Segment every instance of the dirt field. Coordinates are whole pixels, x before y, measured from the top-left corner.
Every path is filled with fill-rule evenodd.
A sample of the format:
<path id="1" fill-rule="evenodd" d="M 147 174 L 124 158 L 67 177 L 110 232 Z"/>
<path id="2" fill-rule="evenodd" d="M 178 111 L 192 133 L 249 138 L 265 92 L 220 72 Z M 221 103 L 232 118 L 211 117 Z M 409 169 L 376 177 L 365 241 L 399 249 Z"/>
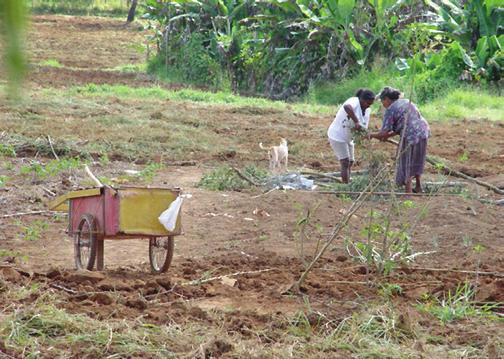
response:
<path id="1" fill-rule="evenodd" d="M 504 358 L 504 325 L 504 240 L 502 207 L 483 204 L 479 199 L 499 199 L 498 195 L 470 184 L 465 195 L 411 198 L 413 204 L 402 211 L 396 221 L 416 225 L 411 233 L 413 251 L 434 253 L 418 257 L 413 265 L 398 268 L 385 278 L 351 259 L 345 248 L 347 241 L 364 238 L 361 232 L 372 210 L 388 210 L 389 200 L 371 199 L 359 210 L 309 276 L 302 289 L 303 296 L 281 294 L 303 272 L 297 222 L 307 210 L 319 204 L 313 220 L 318 229 L 305 241 L 304 256 L 309 261 L 319 243 L 324 243 L 351 203 L 348 199 L 313 192 L 277 191 L 262 195 L 258 188 L 237 192 L 212 192 L 196 186 L 203 174 L 223 164 L 267 166 L 264 152 L 259 151 L 258 142 L 273 143 L 281 136 L 288 138 L 292 148 L 290 167 L 333 172 L 337 168 L 324 135 L 331 118 L 311 114 L 250 107 L 212 105 L 151 99 L 126 99 L 107 97 L 64 96 L 73 86 L 94 83 L 124 84 L 134 87 L 158 85 L 145 74 L 110 71 L 120 66 L 139 64 L 145 60 L 145 51 L 138 48 L 146 35 L 116 20 L 54 16 L 40 16 L 33 18 L 28 46 L 32 67 L 26 83 L 29 99 L 20 104 L 0 101 L 0 139 L 6 144 L 22 135 L 23 141 L 32 140 L 34 144 L 22 146 L 15 157 L 1 156 L 0 176 L 7 178 L 5 186 L 0 188 L 0 289 L 0 320 L 31 307 L 49 293 L 56 307 L 106 323 L 121 320 L 158 326 L 179 325 L 186 329 L 196 325 L 203 329 L 172 346 L 175 357 L 474 358 Z M 21 169 L 37 160 L 47 163 L 52 155 L 44 155 L 35 144 L 49 134 L 60 148 L 73 144 L 72 150 L 85 149 L 96 161 L 92 168 L 99 177 L 119 178 L 124 170 L 141 170 L 148 161 L 161 161 L 166 165 L 155 173 L 151 185 L 176 186 L 193 195 L 183 206 L 183 235 L 176 238 L 175 258 L 168 274 L 149 275 L 147 240 L 108 241 L 105 245 L 106 270 L 98 274 L 74 271 L 72 241 L 65 233 L 67 217 L 50 214 L 1 217 L 20 212 L 46 210 L 46 201 L 71 189 L 74 183 L 86 184 L 86 177 L 82 170 L 64 171 L 53 177 L 36 178 Z M 454 168 L 504 188 L 504 123 L 469 119 L 454 123 L 431 122 L 433 137 L 429 144 L 429 154 L 447 159 Z M 358 313 L 381 313 L 390 310 L 403 336 L 375 348 L 357 341 L 326 343 L 340 326 Z M 434 302 L 467 281 L 477 285 L 472 303 L 495 303 L 492 319 L 475 316 L 444 324 L 431 314 L 419 309 L 418 303 Z M 118 344 L 111 337 L 110 342 L 97 350 L 80 343 L 67 348 L 68 357 L 93 357 L 113 355 Z M 0 339 L 0 357 L 25 357 L 9 340 Z M 48 348 L 41 344 L 39 357 L 52 357 L 63 348 Z M 392 159 L 394 149 L 388 144 L 373 144 L 372 150 L 385 152 Z M 205 282 L 209 278 L 238 272 L 251 272 L 236 275 L 232 284 L 219 278 Z M 402 292 L 386 296 L 382 288 L 392 284 L 400 285 Z M 38 65 L 51 58 L 64 66 L 59 68 Z M 130 357 L 159 357 L 149 352 L 135 351 Z M 178 147 L 170 145 L 171 136 L 185 137 Z M 439 180 L 439 175 L 430 167 L 426 179 Z M 105 148 L 109 161 L 100 161 L 98 153 Z M 478 276 L 461 270 L 487 272 Z M 190 166 L 175 165 L 187 160 Z M 22 294 L 18 291 L 36 286 Z"/>

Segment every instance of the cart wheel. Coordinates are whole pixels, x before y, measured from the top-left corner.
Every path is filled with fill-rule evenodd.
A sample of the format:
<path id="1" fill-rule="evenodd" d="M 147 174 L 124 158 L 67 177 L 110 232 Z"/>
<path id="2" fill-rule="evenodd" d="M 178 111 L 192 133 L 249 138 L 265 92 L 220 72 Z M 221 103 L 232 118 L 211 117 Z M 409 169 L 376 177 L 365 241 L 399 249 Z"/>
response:
<path id="1" fill-rule="evenodd" d="M 97 247 L 97 229 L 96 222 L 93 216 L 89 214 L 84 214 L 81 218 L 78 227 L 78 231 L 74 237 L 74 245 L 75 263 L 77 269 L 83 269 L 92 270 L 95 262 Z"/>
<path id="2" fill-rule="evenodd" d="M 170 265 L 173 257 L 174 247 L 174 236 L 169 236 L 167 237 L 154 237 L 150 238 L 149 245 L 149 255 L 151 270 L 152 272 L 157 274 L 161 273 L 166 272 Z"/>

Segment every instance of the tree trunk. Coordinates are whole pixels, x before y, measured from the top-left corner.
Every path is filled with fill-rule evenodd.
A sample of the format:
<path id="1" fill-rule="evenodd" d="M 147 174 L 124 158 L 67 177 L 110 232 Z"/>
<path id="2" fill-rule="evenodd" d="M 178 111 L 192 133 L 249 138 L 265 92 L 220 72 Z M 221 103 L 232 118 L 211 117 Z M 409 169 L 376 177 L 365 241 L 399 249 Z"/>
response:
<path id="1" fill-rule="evenodd" d="M 128 13 L 127 22 L 133 22 L 135 17 L 136 9 L 138 1 L 139 0 L 132 0 L 131 2 L 131 6 Z"/>

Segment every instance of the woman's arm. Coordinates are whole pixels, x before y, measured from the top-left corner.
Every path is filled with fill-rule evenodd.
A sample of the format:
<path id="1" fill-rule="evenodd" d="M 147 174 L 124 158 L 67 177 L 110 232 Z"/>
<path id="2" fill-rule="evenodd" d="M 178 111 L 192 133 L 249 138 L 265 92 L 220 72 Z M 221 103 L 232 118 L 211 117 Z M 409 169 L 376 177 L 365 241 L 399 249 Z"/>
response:
<path id="1" fill-rule="evenodd" d="M 357 117 L 351 105 L 348 104 L 343 107 L 345 111 L 355 124 L 355 129 L 359 130 L 361 127 L 361 126 Z"/>
<path id="2" fill-rule="evenodd" d="M 397 135 L 399 134 L 392 131 L 381 131 L 379 132 L 369 134 L 369 138 L 373 138 L 377 139 L 381 141 L 385 141 L 389 138 Z"/>

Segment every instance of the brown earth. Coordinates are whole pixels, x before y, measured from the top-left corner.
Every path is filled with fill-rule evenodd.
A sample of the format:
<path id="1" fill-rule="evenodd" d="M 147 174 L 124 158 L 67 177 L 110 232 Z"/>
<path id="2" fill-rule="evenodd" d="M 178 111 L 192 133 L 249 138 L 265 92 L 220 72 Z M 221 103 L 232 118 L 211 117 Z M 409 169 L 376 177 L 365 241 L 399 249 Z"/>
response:
<path id="1" fill-rule="evenodd" d="M 320 204 L 313 221 L 323 229 L 314 232 L 305 242 L 304 255 L 309 260 L 318 245 L 324 242 L 350 203 L 335 196 L 299 191 L 276 191 L 263 195 L 257 189 L 238 192 L 214 192 L 195 187 L 201 176 L 217 162 L 265 164 L 264 154 L 256 149 L 258 142 L 274 143 L 281 134 L 286 136 L 293 146 L 299 146 L 301 153 L 292 156 L 292 165 L 332 170 L 336 164 L 325 141 L 324 131 L 330 119 L 320 116 L 242 107 L 213 106 L 209 108 L 195 104 L 166 102 L 163 106 L 166 112 L 187 113 L 207 119 L 206 126 L 235 144 L 238 155 L 210 156 L 204 153 L 189 154 L 184 158 L 198 161 L 198 166 L 169 166 L 156 174 L 153 184 L 181 187 L 194 196 L 185 202 L 183 209 L 184 234 L 176 238 L 175 258 L 168 274 L 152 275 L 148 272 L 148 243 L 144 240 L 105 241 L 105 271 L 100 274 L 73 271 L 73 242 L 65 234 L 67 217 L 31 215 L 0 219 L 0 249 L 13 254 L 0 258 L 0 277 L 9 283 L 24 285 L 34 282 L 64 298 L 63 307 L 73 313 L 82 313 L 97 319 L 125 318 L 133 320 L 141 316 L 146 322 L 160 324 L 172 321 L 183 324 L 195 321 L 211 323 L 209 311 L 222 311 L 225 330 L 248 337 L 277 321 L 280 316 L 289 316 L 305 308 L 303 297 L 282 295 L 283 291 L 298 278 L 304 267 L 300 256 L 297 221 L 306 210 Z M 475 199 L 447 195 L 442 197 L 413 198 L 414 206 L 400 214 L 401 223 L 417 223 L 411 234 L 413 251 L 434 253 L 418 257 L 413 267 L 465 270 L 481 270 L 498 274 L 480 276 L 476 300 L 482 302 L 500 302 L 497 312 L 504 313 L 504 235 L 501 224 L 504 218 L 502 207 L 486 205 Z M 141 63 L 145 57 L 130 44 L 142 43 L 144 34 L 115 20 L 37 15 L 32 22 L 31 40 L 28 46 L 33 64 L 49 59 L 57 59 L 65 68 L 34 67 L 27 78 L 31 88 L 60 87 L 86 83 L 117 83 L 149 87 L 154 81 L 150 77 L 100 70 L 130 63 Z M 368 286 L 365 268 L 352 260 L 345 249 L 345 240 L 362 238 L 361 230 L 367 222 L 369 210 L 387 210 L 387 200 L 373 200 L 366 203 L 316 266 L 301 290 L 309 296 L 311 308 L 339 322 L 367 303 L 382 300 L 378 288 Z M 459 170 L 503 186 L 501 175 L 504 171 L 504 123 L 468 119 L 457 123 L 432 123 L 433 136 L 428 148 L 431 154 L 447 159 Z M 6 164 L 18 170 L 32 158 L 19 157 L 14 159 L 3 158 L 0 173 L 11 177 L 8 187 L 0 192 L 0 216 L 25 211 L 46 209 L 45 202 L 52 197 L 47 190 L 60 194 L 66 191 L 60 177 L 34 182 L 28 177 L 6 169 Z M 475 282 L 474 274 L 406 268 L 395 271 L 388 279 L 370 272 L 371 282 L 400 284 L 404 293 L 394 298 L 394 304 L 410 308 L 427 296 L 442 296 L 465 281 Z M 450 342 L 479 341 L 485 345 L 485 335 L 461 331 L 455 334 L 453 327 L 437 325 L 432 321 L 423 324 L 441 336 L 450 336 Z M 4 117 L 0 123 L 0 134 L 17 132 L 37 137 L 45 132 L 31 128 L 16 130 L 14 122 Z M 118 161 L 102 168 L 97 163 L 95 169 L 100 176 L 113 176 L 135 165 Z M 26 230 L 38 220 L 48 224 L 33 241 L 26 240 Z M 199 285 L 190 281 L 231 274 L 237 272 L 252 272 L 232 276 L 236 281 L 233 286 L 219 278 Z M 227 343 L 216 342 L 212 348 L 217 357 L 228 351 Z M 470 192 L 488 198 L 498 198 L 491 193 L 470 185 Z M 57 131 L 63 135 L 79 131 L 78 125 L 71 131 L 61 123 Z M 374 144 L 375 148 L 393 155 L 393 150 L 385 144 Z M 472 249 L 477 243 L 485 248 L 480 254 Z M 256 209 L 265 211 L 269 216 L 254 214 Z M 74 182 L 83 178 L 84 174 L 75 174 Z M 54 120 L 66 118 L 55 112 Z M 434 169 L 426 176 L 435 179 Z M 5 104 L 1 107 L 8 112 L 11 108 Z M 465 152 L 468 159 L 459 161 Z"/>

